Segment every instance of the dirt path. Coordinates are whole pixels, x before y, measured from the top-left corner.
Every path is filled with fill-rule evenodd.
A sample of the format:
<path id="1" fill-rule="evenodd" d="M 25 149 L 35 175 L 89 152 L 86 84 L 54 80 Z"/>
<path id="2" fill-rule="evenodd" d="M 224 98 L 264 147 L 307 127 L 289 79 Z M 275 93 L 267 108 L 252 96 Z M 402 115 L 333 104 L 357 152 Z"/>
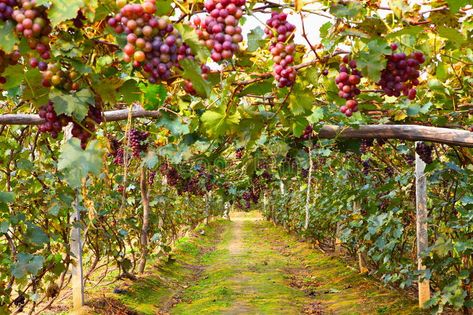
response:
<path id="1" fill-rule="evenodd" d="M 181 302 L 171 310 L 171 314 L 355 314 L 419 314 L 414 302 L 396 292 L 385 289 L 377 282 L 364 278 L 333 257 L 328 257 L 311 249 L 283 231 L 262 220 L 256 214 L 234 216 L 233 222 L 222 236 L 223 241 L 216 245 L 217 249 L 204 258 L 204 273 L 199 281 L 184 291 Z"/>

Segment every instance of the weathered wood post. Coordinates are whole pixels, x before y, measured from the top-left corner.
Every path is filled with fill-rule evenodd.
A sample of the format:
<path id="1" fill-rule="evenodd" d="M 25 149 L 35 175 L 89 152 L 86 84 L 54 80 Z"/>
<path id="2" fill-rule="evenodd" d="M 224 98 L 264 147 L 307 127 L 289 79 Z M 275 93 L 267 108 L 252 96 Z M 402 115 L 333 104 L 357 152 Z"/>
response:
<path id="1" fill-rule="evenodd" d="M 308 149 L 309 165 L 308 176 L 307 185 L 306 198 L 305 211 L 305 215 L 304 230 L 306 230 L 309 228 L 310 218 L 310 198 L 311 188 L 312 176 L 313 166 L 312 153 L 311 148 Z"/>
<path id="2" fill-rule="evenodd" d="M 142 224 L 140 241 L 141 243 L 141 254 L 139 266 L 139 273 L 144 273 L 147 259 L 148 251 L 148 234 L 150 222 L 150 210 L 149 199 L 148 180 L 146 166 L 142 164 L 140 175 L 140 181 L 141 201 L 143 209 L 143 220 Z"/>
<path id="3" fill-rule="evenodd" d="M 427 183 L 424 171 L 426 165 L 422 159 L 419 156 L 416 152 L 415 166 L 416 172 L 416 227 L 417 249 L 417 256 L 418 270 L 421 271 L 426 269 L 422 262 L 421 254 L 428 246 L 428 226 L 427 195 Z M 430 280 L 422 280 L 419 276 L 418 287 L 418 293 L 419 305 L 422 309 L 425 304 L 430 298 Z"/>
<path id="4" fill-rule="evenodd" d="M 81 219 L 80 214 L 79 199 L 80 193 L 77 188 L 75 198 L 72 204 L 73 212 L 70 219 L 72 225 L 70 239 L 70 247 L 72 259 L 71 270 L 72 280 L 71 278 L 72 286 L 73 308 L 75 313 L 79 314 L 81 311 L 84 304 L 84 281 L 82 259 L 82 247 L 80 221 Z"/>
<path id="5" fill-rule="evenodd" d="M 360 273 L 364 274 L 369 272 L 369 270 L 366 261 L 366 254 L 362 251 L 359 249 L 357 250 L 358 264 Z M 354 202 L 353 205 L 353 212 L 355 213 L 359 213 L 361 212 L 361 208 L 359 202 Z"/>

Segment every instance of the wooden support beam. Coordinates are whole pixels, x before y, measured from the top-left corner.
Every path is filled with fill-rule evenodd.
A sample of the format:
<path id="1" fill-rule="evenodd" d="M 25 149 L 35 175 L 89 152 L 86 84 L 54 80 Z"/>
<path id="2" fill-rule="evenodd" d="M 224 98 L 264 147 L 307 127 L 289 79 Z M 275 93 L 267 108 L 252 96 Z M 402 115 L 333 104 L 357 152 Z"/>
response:
<path id="1" fill-rule="evenodd" d="M 463 130 L 444 128 L 415 125 L 364 125 L 357 128 L 345 127 L 333 125 L 325 125 L 318 132 L 318 138 L 324 138 L 329 139 L 333 138 L 348 139 L 376 138 L 395 139 L 414 141 L 429 141 L 439 143 L 468 147 L 473 147 L 473 132 Z M 45 121 L 37 115 L 33 114 L 4 114 L 0 116 L 0 125 L 38 125 Z M 106 122 L 119 121 L 128 119 L 129 109 L 105 111 L 104 116 Z M 156 118 L 161 115 L 161 111 L 149 111 L 136 107 L 132 111 L 131 116 L 134 118 Z"/>
<path id="2" fill-rule="evenodd" d="M 427 190 L 427 183 L 424 171 L 426 164 L 420 158 L 418 154 L 416 154 L 416 164 L 415 168 L 416 180 L 416 230 L 417 252 L 417 256 L 418 270 L 422 271 L 426 269 L 422 262 L 421 255 L 428 247 L 428 229 Z M 430 285 L 429 280 L 422 280 L 419 276 L 418 287 L 418 293 L 419 305 L 422 309 L 425 304 L 430 298 Z"/>

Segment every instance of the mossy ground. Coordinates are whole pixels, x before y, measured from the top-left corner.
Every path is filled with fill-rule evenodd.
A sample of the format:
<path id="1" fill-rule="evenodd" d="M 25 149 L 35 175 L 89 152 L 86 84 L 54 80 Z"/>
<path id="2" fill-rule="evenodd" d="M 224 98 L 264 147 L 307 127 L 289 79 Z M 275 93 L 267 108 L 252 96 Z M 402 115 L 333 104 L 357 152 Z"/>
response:
<path id="1" fill-rule="evenodd" d="M 139 314 L 319 314 L 421 314 L 415 302 L 402 293 L 385 288 L 382 284 L 359 274 L 340 260 L 317 251 L 270 223 L 262 220 L 255 213 L 237 215 L 232 222 L 222 220 L 213 222 L 209 227 L 204 227 L 203 236 L 198 233 L 180 240 L 176 245 L 173 255 L 174 261 L 165 263 L 151 263 L 145 275 L 133 282 L 128 281 L 113 285 L 127 289 L 127 294 L 112 294 L 113 287 L 107 289 L 106 298 L 118 302 Z M 96 308 L 96 314 L 113 315 Z M 94 295 L 98 298 L 103 294 L 96 291 Z"/>

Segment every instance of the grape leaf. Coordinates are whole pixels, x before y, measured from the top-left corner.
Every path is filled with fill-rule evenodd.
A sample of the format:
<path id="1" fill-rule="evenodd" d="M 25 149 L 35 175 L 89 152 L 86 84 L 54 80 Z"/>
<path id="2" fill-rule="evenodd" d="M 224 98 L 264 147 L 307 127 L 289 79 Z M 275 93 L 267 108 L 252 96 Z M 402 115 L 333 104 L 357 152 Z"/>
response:
<path id="1" fill-rule="evenodd" d="M 167 97 L 167 91 L 165 87 L 161 84 L 147 84 L 141 83 L 139 86 L 142 92 L 144 108 L 147 110 L 154 110 L 162 106 Z"/>
<path id="2" fill-rule="evenodd" d="M 95 100 L 93 95 L 89 89 L 83 89 L 74 94 L 66 94 L 59 90 L 55 89 L 51 91 L 50 98 L 52 102 L 53 100 L 55 110 L 57 114 L 66 114 L 74 117 L 77 121 L 81 121 L 87 116 L 89 105 L 95 105 Z"/>
<path id="3" fill-rule="evenodd" d="M 48 16 L 50 20 L 53 27 L 54 27 L 61 23 L 61 22 L 75 18 L 77 16 L 77 12 L 80 8 L 84 6 L 84 0 L 52 0 L 48 12 Z"/>
<path id="4" fill-rule="evenodd" d="M 102 165 L 102 151 L 97 141 L 94 140 L 89 143 L 86 150 L 82 150 L 79 139 L 73 138 L 62 145 L 58 165 L 59 171 L 64 171 L 67 183 L 73 188 L 77 188 L 81 186 L 81 180 L 91 173 L 98 175 L 101 171 Z"/>
<path id="5" fill-rule="evenodd" d="M 207 131 L 210 136 L 215 137 L 223 135 L 232 129 L 239 124 L 241 116 L 238 111 L 233 114 L 231 114 L 226 111 L 226 106 L 220 106 L 217 111 L 211 110 L 206 111 L 202 116 L 201 119 Z"/>
<path id="6" fill-rule="evenodd" d="M 446 0 L 451 11 L 456 12 L 458 12 L 460 8 L 461 8 L 469 4 L 473 5 L 473 1 L 471 0 Z"/>
<path id="7" fill-rule="evenodd" d="M 181 35 L 183 40 L 191 49 L 193 53 L 201 62 L 205 63 L 210 56 L 210 52 L 205 45 L 201 44 L 197 35 L 195 31 L 191 26 L 184 24 L 178 24 L 174 25 Z"/>
<path id="8" fill-rule="evenodd" d="M 23 100 L 30 101 L 37 105 L 43 105 L 47 103 L 49 99 L 49 89 L 45 88 L 42 84 L 42 75 L 38 69 L 31 69 L 27 71 L 26 70 L 24 78 L 25 84 L 25 89 L 23 93 Z"/>
<path id="9" fill-rule="evenodd" d="M 368 77 L 371 80 L 376 82 L 379 81 L 381 72 L 385 68 L 386 64 L 385 55 L 390 53 L 391 50 L 386 41 L 378 38 L 378 39 L 368 42 L 367 46 L 368 50 L 360 52 L 358 61 L 358 65 L 362 72 L 364 76 Z"/>
<path id="10" fill-rule="evenodd" d="M 247 50 L 250 52 L 254 52 L 255 51 L 262 46 L 265 41 L 263 38 L 264 36 L 264 32 L 262 28 L 261 27 L 257 27 L 253 29 L 252 29 L 248 35 L 248 46 Z"/>
<path id="11" fill-rule="evenodd" d="M 158 3 L 157 8 L 156 14 L 160 16 L 165 15 L 167 15 L 172 8 L 171 4 L 174 2 L 171 0 L 160 0 L 156 2 Z"/>
<path id="12" fill-rule="evenodd" d="M 26 235 L 30 242 L 38 246 L 40 246 L 49 242 L 49 238 L 47 234 L 39 227 L 36 225 L 29 222 L 27 224 L 27 230 Z"/>
<path id="13" fill-rule="evenodd" d="M 438 27 L 438 32 L 440 36 L 447 39 L 451 42 L 456 46 L 458 47 L 462 45 L 462 44 L 466 42 L 466 38 L 464 37 L 462 33 L 455 29 L 442 26 Z"/>
<path id="14" fill-rule="evenodd" d="M 13 66 L 9 66 L 2 75 L 3 76 L 7 79 L 7 82 L 1 87 L 5 90 L 8 90 L 15 87 L 19 86 L 23 81 L 24 79 L 24 75 L 23 66 L 21 65 L 17 65 Z"/>
<path id="15" fill-rule="evenodd" d="M 211 89 L 210 83 L 202 78 L 201 74 L 201 70 L 199 66 L 193 61 L 188 59 L 180 60 L 180 64 L 184 70 L 183 75 L 184 78 L 191 81 L 195 90 L 201 95 L 207 97 L 210 95 Z"/>
<path id="16" fill-rule="evenodd" d="M 23 278 L 29 274 L 36 275 L 43 266 L 44 262 L 44 257 L 30 254 L 28 253 L 18 253 L 17 260 L 13 263 L 11 271 L 13 276 L 19 279 Z"/>
<path id="17" fill-rule="evenodd" d="M 313 95 L 306 93 L 306 88 L 301 82 L 297 82 L 294 87 L 292 92 L 289 98 L 289 107 L 291 111 L 295 116 L 304 114 L 309 112 L 312 108 L 314 101 Z"/>
<path id="18" fill-rule="evenodd" d="M 308 125 L 308 122 L 306 118 L 302 116 L 297 116 L 293 121 L 292 127 L 293 133 L 295 137 L 299 137 L 303 134 L 305 129 Z"/>
<path id="19" fill-rule="evenodd" d="M 14 202 L 15 197 L 14 193 L 10 192 L 1 192 L 0 190 L 0 202 L 3 203 L 10 203 Z"/>
<path id="20" fill-rule="evenodd" d="M 131 80 L 127 80 L 120 88 L 118 93 L 122 95 L 124 101 L 128 104 L 138 101 L 141 99 L 142 92 L 139 87 L 137 81 L 130 79 Z"/>
<path id="21" fill-rule="evenodd" d="M 7 53 L 9 53 L 13 51 L 15 45 L 18 41 L 18 39 L 15 34 L 14 29 L 13 23 L 10 21 L 4 22 L 0 21 L 0 49 Z"/>
<path id="22" fill-rule="evenodd" d="M 239 95 L 242 96 L 250 94 L 263 95 L 271 92 L 274 85 L 273 84 L 273 78 L 270 78 L 265 80 L 256 82 L 245 87 Z"/>

